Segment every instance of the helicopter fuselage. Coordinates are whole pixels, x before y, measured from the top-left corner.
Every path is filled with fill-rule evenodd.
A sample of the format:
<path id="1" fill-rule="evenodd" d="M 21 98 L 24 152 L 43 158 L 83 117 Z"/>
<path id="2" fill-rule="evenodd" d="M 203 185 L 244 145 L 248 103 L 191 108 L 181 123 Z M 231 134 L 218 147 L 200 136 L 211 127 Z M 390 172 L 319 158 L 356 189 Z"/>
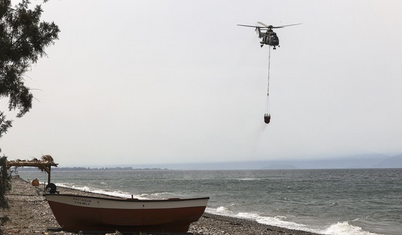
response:
<path id="1" fill-rule="evenodd" d="M 259 27 L 258 29 L 259 37 L 261 38 L 261 42 L 260 43 L 262 48 L 264 44 L 265 45 L 273 46 L 273 49 L 276 49 L 276 46 L 279 46 L 279 39 L 277 35 L 272 29 L 267 29 L 264 33 Z"/>
<path id="2" fill-rule="evenodd" d="M 268 45 L 273 47 L 275 50 L 277 45 L 279 48 L 279 39 L 277 35 L 272 29 L 276 29 L 291 26 L 298 25 L 300 24 L 294 24 L 278 26 L 267 25 L 261 22 L 256 22 L 258 23 L 254 26 L 255 25 L 250 25 L 238 24 L 238 26 L 249 27 L 255 28 L 255 29 L 258 33 L 259 38 L 261 38 L 261 42 L 260 43 L 262 48 L 264 45 Z"/>

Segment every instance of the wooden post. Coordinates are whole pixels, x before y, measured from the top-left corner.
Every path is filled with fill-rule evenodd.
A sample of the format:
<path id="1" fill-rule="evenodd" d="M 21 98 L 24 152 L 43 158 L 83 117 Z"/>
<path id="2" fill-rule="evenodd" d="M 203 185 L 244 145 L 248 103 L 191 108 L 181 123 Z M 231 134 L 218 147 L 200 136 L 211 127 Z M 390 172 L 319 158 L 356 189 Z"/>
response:
<path id="1" fill-rule="evenodd" d="M 47 166 L 49 167 L 48 171 L 49 169 L 48 174 L 48 184 L 50 184 L 51 180 L 51 165 Z"/>

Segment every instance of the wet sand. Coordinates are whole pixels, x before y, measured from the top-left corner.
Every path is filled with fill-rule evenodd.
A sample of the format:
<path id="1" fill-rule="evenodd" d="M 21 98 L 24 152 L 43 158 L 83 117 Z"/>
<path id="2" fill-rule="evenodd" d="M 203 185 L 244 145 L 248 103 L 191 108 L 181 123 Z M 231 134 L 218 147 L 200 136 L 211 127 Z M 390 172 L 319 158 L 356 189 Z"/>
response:
<path id="1" fill-rule="evenodd" d="M 12 182 L 12 189 L 7 195 L 9 202 L 10 208 L 0 212 L 1 215 L 7 215 L 9 220 L 2 228 L 3 234 L 52 234 L 56 235 L 63 234 L 77 234 L 58 230 L 59 226 L 48 204 L 42 195 L 44 190 L 43 185 L 37 187 L 33 186 L 28 182 L 18 177 L 13 177 Z M 254 221 L 247 220 L 204 213 L 204 215 L 196 222 L 191 224 L 188 235 L 265 235 L 309 235 L 314 234 L 308 232 L 293 230 L 260 224 Z M 94 193 L 85 192 L 67 188 L 59 187 L 57 189 L 60 193 L 64 193 L 84 195 L 97 195 Z M 141 235 L 149 235 L 157 233 L 141 233 Z M 109 235 L 114 234 L 116 235 L 121 233 L 118 232 L 114 233 L 108 233 Z M 176 235 L 172 233 L 158 233 L 168 235 L 166 234 Z"/>

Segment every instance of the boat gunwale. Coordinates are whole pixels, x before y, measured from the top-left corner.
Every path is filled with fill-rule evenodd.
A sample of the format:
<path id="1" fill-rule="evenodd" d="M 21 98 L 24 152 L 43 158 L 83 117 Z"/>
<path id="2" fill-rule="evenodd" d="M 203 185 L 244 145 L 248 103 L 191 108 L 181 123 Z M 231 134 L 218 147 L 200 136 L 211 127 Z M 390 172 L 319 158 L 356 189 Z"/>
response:
<path id="1" fill-rule="evenodd" d="M 43 195 L 47 200 L 47 196 L 57 196 L 55 197 L 63 196 L 74 197 L 87 198 L 101 200 L 119 201 L 122 202 L 164 202 L 185 201 L 204 200 L 208 200 L 211 198 L 209 197 L 186 198 L 176 198 L 156 199 L 146 199 L 128 198 L 118 197 L 116 196 L 104 195 L 104 197 L 100 196 L 87 196 L 83 195 L 67 194 L 43 194 Z"/>

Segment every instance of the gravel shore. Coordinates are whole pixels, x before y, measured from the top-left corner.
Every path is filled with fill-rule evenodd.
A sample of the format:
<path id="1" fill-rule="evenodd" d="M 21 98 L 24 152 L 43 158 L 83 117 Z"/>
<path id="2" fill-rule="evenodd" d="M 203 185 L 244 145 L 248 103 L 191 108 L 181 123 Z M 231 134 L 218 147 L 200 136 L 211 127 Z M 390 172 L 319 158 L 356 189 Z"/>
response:
<path id="1" fill-rule="evenodd" d="M 1 228 L 4 234 L 52 234 L 56 235 L 63 234 L 76 234 L 57 230 L 59 226 L 48 204 L 44 199 L 43 195 L 43 185 L 37 187 L 33 186 L 28 182 L 18 177 L 13 177 L 12 182 L 12 189 L 7 195 L 11 208 L 1 211 L 1 216 L 7 215 L 9 219 Z M 260 224 L 256 222 L 247 220 L 205 213 L 197 222 L 191 224 L 188 235 L 266 235 L 310 235 L 314 233 L 287 229 Z M 95 194 L 62 187 L 58 187 L 59 193 L 64 193 L 86 195 L 95 195 Z M 109 233 L 109 235 L 114 234 L 116 235 L 121 233 L 118 232 L 114 233 Z M 166 235 L 170 233 L 161 233 Z M 169 235 L 176 235 L 171 233 Z M 143 232 L 141 235 L 145 235 Z"/>

